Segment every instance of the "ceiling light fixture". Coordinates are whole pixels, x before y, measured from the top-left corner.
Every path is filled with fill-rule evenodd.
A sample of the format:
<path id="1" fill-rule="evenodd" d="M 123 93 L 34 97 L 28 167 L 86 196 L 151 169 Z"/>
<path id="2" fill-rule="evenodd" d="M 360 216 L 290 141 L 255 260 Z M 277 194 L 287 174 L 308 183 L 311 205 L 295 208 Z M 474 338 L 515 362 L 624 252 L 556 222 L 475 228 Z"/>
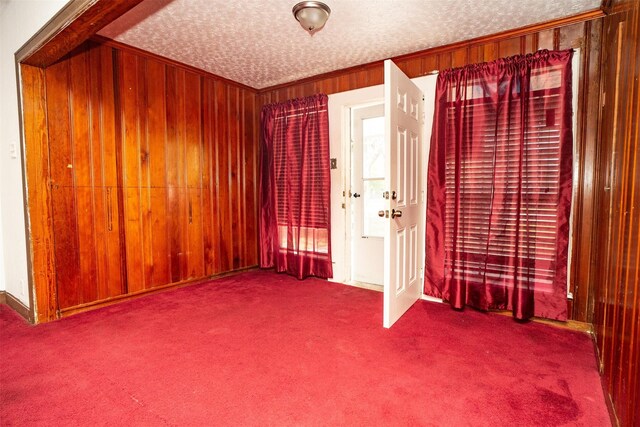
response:
<path id="1" fill-rule="evenodd" d="M 301 26 L 312 35 L 323 27 L 328 19 L 331 12 L 330 8 L 324 3 L 317 1 L 304 1 L 295 5 L 292 10 L 294 16 Z"/>

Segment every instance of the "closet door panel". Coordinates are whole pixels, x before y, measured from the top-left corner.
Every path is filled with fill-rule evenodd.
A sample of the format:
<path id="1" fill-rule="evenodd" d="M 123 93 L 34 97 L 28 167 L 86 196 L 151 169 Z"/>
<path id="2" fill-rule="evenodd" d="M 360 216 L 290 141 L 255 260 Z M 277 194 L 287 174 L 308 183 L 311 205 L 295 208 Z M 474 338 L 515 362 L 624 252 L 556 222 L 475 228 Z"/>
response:
<path id="1" fill-rule="evenodd" d="M 122 161 L 123 203 L 125 226 L 124 230 L 126 254 L 127 293 L 135 293 L 148 288 L 147 279 L 151 256 L 149 213 L 150 207 L 148 182 L 149 168 L 149 154 L 147 144 L 148 121 L 147 108 L 147 86 L 145 78 L 146 61 L 138 56 L 123 51 L 119 58 L 119 84 L 121 109 L 122 147 L 121 155 Z"/>
<path id="2" fill-rule="evenodd" d="M 187 265 L 187 274 L 183 279 L 197 278 L 204 276 L 204 254 L 202 218 L 202 204 L 201 189 L 197 188 L 188 188 L 188 242 Z"/>
<path id="3" fill-rule="evenodd" d="M 121 233 L 119 218 L 120 203 L 118 196 L 117 160 L 115 130 L 115 88 L 113 64 L 113 49 L 98 44 L 90 43 L 85 62 L 88 69 L 83 70 L 85 76 L 89 76 L 87 91 L 89 114 L 89 160 L 93 221 L 93 231 L 92 236 L 95 249 L 96 286 L 94 299 L 101 300 L 123 294 L 126 290 L 123 272 Z"/>
<path id="4" fill-rule="evenodd" d="M 79 264 L 77 248 L 77 231 L 75 197 L 72 169 L 67 167 L 73 163 L 71 145 L 69 115 L 69 93 L 68 89 L 69 73 L 68 61 L 62 61 L 48 68 L 45 76 L 46 82 L 48 126 L 50 143 L 56 149 L 50 150 L 50 176 L 52 215 L 52 224 L 54 239 L 54 251 L 56 270 L 57 308 L 63 308 L 76 305 L 78 301 L 77 277 L 79 272 Z"/>
<path id="5" fill-rule="evenodd" d="M 147 281 L 150 287 L 165 285 L 172 282 L 171 273 L 171 259 L 169 247 L 169 211 L 167 207 L 167 203 L 168 197 L 166 188 L 158 187 L 150 187 L 150 204 L 151 208 L 149 218 L 152 244 L 151 249 L 151 267 L 148 273 Z"/>
<path id="6" fill-rule="evenodd" d="M 172 159 L 166 170 L 167 203 L 168 215 L 168 238 L 170 257 L 170 270 L 172 283 L 181 281 L 187 267 L 186 262 L 186 246 L 185 242 L 187 210 L 186 206 L 187 200 L 185 193 L 186 188 L 185 177 L 185 137 L 186 133 L 185 122 L 185 102 L 184 93 L 185 75 L 184 71 L 169 67 L 166 73 L 166 115 L 167 119 L 166 148 L 167 159 Z"/>
<path id="7" fill-rule="evenodd" d="M 98 300 L 104 299 L 120 295 L 126 292 L 123 268 L 122 249 L 120 237 L 121 232 L 118 214 L 120 210 L 117 187 L 101 187 L 94 192 L 96 215 L 96 232 L 98 280 Z"/>
<path id="8" fill-rule="evenodd" d="M 72 152 L 72 161 L 69 166 L 73 175 L 73 185 L 77 187 L 93 187 L 92 142 L 92 127 L 93 111 L 90 112 L 89 77 L 89 56 L 85 53 L 72 56 L 69 60 L 69 95 L 70 145 Z"/>
<path id="9" fill-rule="evenodd" d="M 84 186 L 75 188 L 76 205 L 77 213 L 77 236 L 79 267 L 80 268 L 78 280 L 79 294 L 79 303 L 85 303 L 97 300 L 97 274 L 96 258 L 98 250 L 95 235 L 94 193 L 93 188 Z"/>
<path id="10" fill-rule="evenodd" d="M 99 45 L 93 45 L 89 52 L 90 62 L 89 72 L 90 78 L 90 109 L 94 113 L 91 123 L 91 129 L 93 153 L 92 157 L 94 185 L 98 187 L 118 187 L 117 172 L 115 122 L 115 104 L 113 58 L 113 49 Z"/>
<path id="11" fill-rule="evenodd" d="M 140 209 L 140 188 L 136 187 L 126 187 L 124 193 L 124 211 L 125 227 L 124 231 L 125 235 L 127 286 L 127 293 L 138 292 L 145 289 L 144 270 L 144 262 L 142 238 L 142 221 Z"/>
<path id="12" fill-rule="evenodd" d="M 73 187 L 53 185 L 52 191 L 53 231 L 55 237 L 54 250 L 56 266 L 56 277 L 58 309 L 62 309 L 81 304 L 80 273 L 80 267 L 78 245 L 78 231 L 76 217 L 77 211 L 75 197 L 75 192 Z"/>
<path id="13" fill-rule="evenodd" d="M 67 187 L 72 187 L 74 178 L 72 171 L 73 157 L 70 132 L 71 125 L 69 120 L 70 116 L 69 83 L 69 66 L 68 61 L 63 61 L 46 68 L 46 75 L 47 115 L 48 122 L 50 145 L 50 181 L 52 185 Z"/>

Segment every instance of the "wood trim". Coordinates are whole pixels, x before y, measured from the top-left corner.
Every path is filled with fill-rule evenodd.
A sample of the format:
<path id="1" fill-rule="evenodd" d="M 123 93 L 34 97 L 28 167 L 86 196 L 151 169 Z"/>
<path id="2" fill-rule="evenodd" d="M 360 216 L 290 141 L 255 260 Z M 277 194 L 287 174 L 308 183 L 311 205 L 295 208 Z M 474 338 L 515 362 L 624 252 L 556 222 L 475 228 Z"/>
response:
<path id="1" fill-rule="evenodd" d="M 17 61 L 26 64 L 43 68 L 53 64 L 88 39 L 98 31 L 140 3 L 143 0 L 72 0 L 59 12 L 37 33 L 22 46 L 16 54 Z"/>
<path id="2" fill-rule="evenodd" d="M 617 415 L 613 401 L 609 395 L 605 378 L 603 374 L 604 368 L 603 360 L 602 360 L 597 340 L 597 336 L 594 328 L 594 332 L 592 335 L 592 343 L 594 347 L 594 354 L 596 366 L 598 370 L 600 382 L 603 394 L 607 408 L 611 424 L 613 426 L 619 427 L 620 423 Z"/>
<path id="3" fill-rule="evenodd" d="M 80 305 L 60 310 L 59 317 L 64 318 L 72 315 L 105 307 L 127 301 L 136 299 L 144 296 L 151 295 L 171 290 L 185 287 L 209 282 L 213 280 L 235 275 L 246 272 L 259 270 L 258 265 L 238 269 L 223 273 L 214 275 L 204 278 L 193 279 L 156 287 L 114 297 L 103 300 Z"/>
<path id="4" fill-rule="evenodd" d="M 29 304 L 29 315 L 31 319 L 36 319 L 36 306 L 34 285 L 34 281 L 31 272 L 33 271 L 32 254 L 31 249 L 32 247 L 28 224 L 29 224 L 29 213 L 27 201 L 28 200 L 27 185 L 27 173 L 25 155 L 26 150 L 25 145 L 24 123 L 23 110 L 22 87 L 22 80 L 21 67 L 19 62 L 15 59 L 15 70 L 17 78 L 16 90 L 17 92 L 17 104 L 20 143 L 22 155 L 20 157 L 21 166 L 22 186 L 23 206 L 23 215 L 25 227 L 24 231 L 26 247 L 27 280 Z"/>
<path id="5" fill-rule="evenodd" d="M 9 293 L 5 291 L 0 291 L 0 304 L 6 304 L 17 313 L 26 320 L 31 323 L 33 323 L 33 318 L 32 311 L 19 300 Z"/>
<path id="6" fill-rule="evenodd" d="M 629 11 L 633 8 L 635 4 L 633 0 L 603 0 L 602 4 L 600 8 L 605 15 L 611 15 L 623 12 Z"/>
<path id="7" fill-rule="evenodd" d="M 530 319 L 532 321 L 536 323 L 544 324 L 563 329 L 571 330 L 588 334 L 593 336 L 593 325 L 590 323 L 572 320 L 562 321 L 551 320 L 547 319 L 534 317 Z M 495 313 L 500 315 L 512 317 L 513 315 L 512 311 L 495 310 L 491 310 L 490 313 Z"/>
<path id="8" fill-rule="evenodd" d="M 90 39 L 97 43 L 144 57 L 155 60 L 174 67 L 198 74 L 206 78 L 210 78 L 221 81 L 227 84 L 232 85 L 255 93 L 259 93 L 257 89 L 212 73 L 202 69 L 186 64 L 177 61 L 124 43 L 99 35 L 94 35 Z"/>
<path id="9" fill-rule="evenodd" d="M 27 243 L 31 307 L 33 311 L 32 317 L 37 323 L 54 319 L 56 311 L 55 259 L 53 249 L 51 198 L 51 191 L 49 183 L 49 142 L 44 69 L 20 64 L 19 84 L 22 89 L 20 111 L 22 127 L 21 135 L 23 151 L 22 157 L 25 191 L 27 195 L 25 203 L 28 212 L 25 223 L 28 236 Z"/>
<path id="10" fill-rule="evenodd" d="M 461 49 L 514 37 L 524 36 L 546 30 L 554 29 L 565 26 L 586 21 L 597 19 L 606 15 L 600 8 L 575 15 L 541 23 L 522 27 L 471 39 L 426 49 L 390 58 L 390 59 L 396 63 L 428 55 L 436 54 L 441 52 L 450 51 Z M 300 85 L 337 76 L 356 71 L 360 71 L 382 66 L 384 60 L 379 60 L 368 63 L 329 72 L 301 79 L 264 88 L 258 90 L 259 95 L 260 94 L 292 86 Z"/>

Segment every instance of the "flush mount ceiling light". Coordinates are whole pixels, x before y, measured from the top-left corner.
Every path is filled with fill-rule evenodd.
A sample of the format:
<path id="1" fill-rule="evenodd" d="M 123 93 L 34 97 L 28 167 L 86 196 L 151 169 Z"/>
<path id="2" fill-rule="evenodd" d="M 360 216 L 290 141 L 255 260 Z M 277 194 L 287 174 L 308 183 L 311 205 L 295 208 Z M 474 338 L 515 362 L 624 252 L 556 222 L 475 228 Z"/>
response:
<path id="1" fill-rule="evenodd" d="M 294 17 L 299 21 L 300 25 L 312 35 L 323 27 L 328 19 L 331 12 L 330 8 L 324 3 L 317 1 L 304 1 L 295 5 L 292 10 Z"/>

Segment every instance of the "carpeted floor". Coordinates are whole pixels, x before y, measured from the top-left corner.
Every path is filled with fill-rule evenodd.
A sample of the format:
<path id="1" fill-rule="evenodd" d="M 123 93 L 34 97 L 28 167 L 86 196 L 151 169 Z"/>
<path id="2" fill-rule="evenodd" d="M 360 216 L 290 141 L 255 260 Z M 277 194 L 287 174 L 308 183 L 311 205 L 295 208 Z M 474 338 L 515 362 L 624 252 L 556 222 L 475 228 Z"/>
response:
<path id="1" fill-rule="evenodd" d="M 66 425 L 191 425 L 291 425 L 558 426 L 610 426 L 591 343 L 589 336 L 536 323 L 520 324 L 507 317 L 471 311 L 457 312 L 445 305 L 420 301 L 389 331 L 381 327 L 382 293 L 312 279 L 303 281 L 268 272 L 252 272 L 154 295 L 35 327 L 29 325 L 5 306 L 0 306 L 0 425 Z"/>

